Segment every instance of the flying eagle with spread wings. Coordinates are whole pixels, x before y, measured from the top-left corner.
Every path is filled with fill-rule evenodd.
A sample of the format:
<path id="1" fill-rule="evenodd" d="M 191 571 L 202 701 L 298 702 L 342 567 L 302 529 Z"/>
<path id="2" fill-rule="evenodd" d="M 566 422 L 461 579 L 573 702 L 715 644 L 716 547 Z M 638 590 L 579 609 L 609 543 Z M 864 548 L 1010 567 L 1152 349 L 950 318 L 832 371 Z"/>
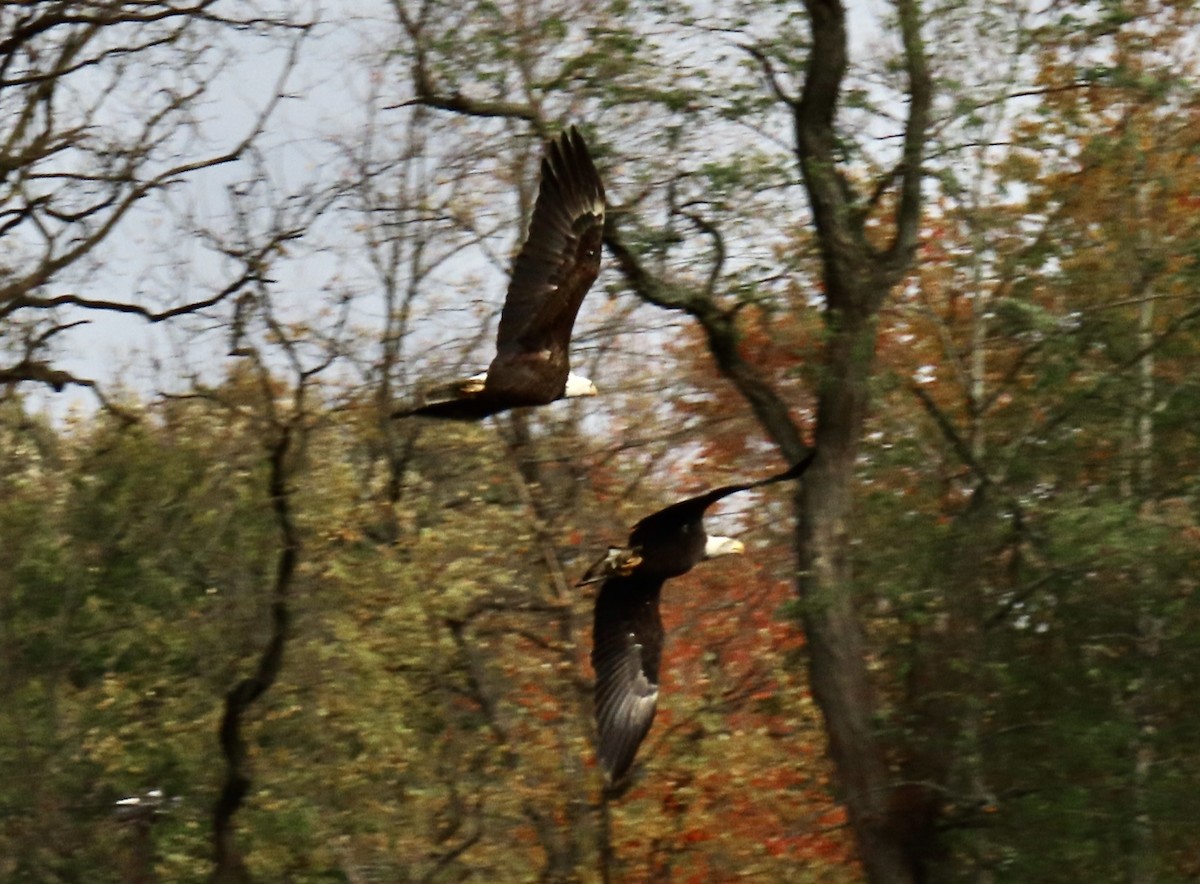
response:
<path id="1" fill-rule="evenodd" d="M 785 472 L 757 481 L 719 487 L 671 505 L 642 519 L 633 527 L 626 547 L 613 547 L 585 573 L 577 585 L 603 581 L 595 603 L 591 660 L 595 671 L 594 702 L 600 764 L 611 785 L 619 784 L 631 768 L 637 751 L 650 728 L 656 709 L 664 635 L 659 609 L 661 591 L 665 580 L 685 574 L 702 561 L 719 556 L 744 553 L 744 545 L 734 538 L 707 535 L 703 525 L 704 512 L 717 501 L 735 493 L 801 477 L 816 456 L 813 450 Z"/>
<path id="2" fill-rule="evenodd" d="M 478 420 L 515 407 L 544 405 L 562 398 L 596 395 L 594 383 L 569 371 L 569 346 L 574 323 L 583 300 L 599 273 L 605 209 L 604 187 L 580 132 L 573 126 L 548 143 L 541 164 L 540 184 L 527 236 L 515 260 L 497 334 L 497 353 L 486 372 L 426 392 L 419 404 L 393 412 L 393 418 L 420 416 L 457 420 Z"/>

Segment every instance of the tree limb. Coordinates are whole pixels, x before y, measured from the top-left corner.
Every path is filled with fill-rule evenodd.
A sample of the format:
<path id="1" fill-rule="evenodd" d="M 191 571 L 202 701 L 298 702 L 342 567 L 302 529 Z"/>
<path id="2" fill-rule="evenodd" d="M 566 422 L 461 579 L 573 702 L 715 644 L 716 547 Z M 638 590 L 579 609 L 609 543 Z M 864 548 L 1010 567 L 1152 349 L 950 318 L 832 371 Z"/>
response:
<path id="1" fill-rule="evenodd" d="M 919 0 L 896 0 L 909 86 L 909 110 L 905 128 L 901 170 L 900 203 L 896 213 L 895 233 L 891 244 L 882 259 L 890 286 L 898 282 L 910 265 L 917 246 L 922 199 L 923 157 L 932 101 L 932 83 L 924 53 L 924 46 L 920 31 Z"/>
<path id="2" fill-rule="evenodd" d="M 950 444 L 959 458 L 978 478 L 981 486 L 995 484 L 986 469 L 977 459 L 972 452 L 970 446 L 947 416 L 920 385 L 912 383 L 910 389 L 937 425 L 945 438 Z"/>
<path id="3" fill-rule="evenodd" d="M 618 267 L 630 289 L 645 301 L 667 309 L 682 311 L 696 319 L 706 335 L 710 351 L 721 373 L 735 385 L 767 432 L 789 462 L 799 461 L 808 451 L 799 428 L 791 418 L 787 404 L 756 368 L 744 359 L 738 346 L 740 339 L 736 326 L 736 311 L 723 310 L 714 300 L 694 290 L 672 286 L 650 274 L 640 259 L 625 243 L 611 214 L 605 224 L 605 245 L 617 261 Z"/>
<path id="4" fill-rule="evenodd" d="M 226 764 L 224 783 L 214 809 L 213 832 L 215 866 L 213 882 L 236 882 L 249 879 L 234 840 L 233 818 L 242 804 L 251 784 L 246 765 L 247 759 L 246 744 L 242 732 L 243 718 L 249 707 L 273 685 L 281 668 L 290 618 L 288 603 L 300 550 L 300 538 L 292 515 L 287 464 L 296 429 L 294 422 L 290 421 L 278 428 L 278 435 L 269 453 L 269 495 L 280 535 L 281 544 L 277 559 L 270 619 L 270 638 L 260 657 L 255 672 L 235 685 L 226 696 L 225 707 L 219 730 L 219 741 Z"/>

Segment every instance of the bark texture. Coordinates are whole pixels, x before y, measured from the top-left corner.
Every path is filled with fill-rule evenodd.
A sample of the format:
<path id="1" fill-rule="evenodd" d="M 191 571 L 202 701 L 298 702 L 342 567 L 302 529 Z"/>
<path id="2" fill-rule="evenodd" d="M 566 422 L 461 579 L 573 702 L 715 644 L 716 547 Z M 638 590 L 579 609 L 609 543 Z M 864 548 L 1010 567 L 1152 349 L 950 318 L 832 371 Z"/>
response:
<path id="1" fill-rule="evenodd" d="M 813 696 L 823 712 L 832 756 L 865 871 L 872 882 L 901 882 L 922 880 L 921 853 L 929 834 L 928 799 L 897 788 L 873 725 L 876 704 L 866 664 L 862 622 L 855 609 L 847 551 L 852 533 L 851 493 L 855 462 L 867 407 L 876 340 L 875 315 L 889 292 L 902 278 L 914 259 L 920 215 L 921 167 L 931 96 L 915 0 L 900 0 L 897 5 L 909 82 L 909 108 L 901 160 L 894 173 L 899 184 L 891 242 L 882 250 L 869 243 L 864 223 L 871 206 L 856 204 L 852 187 L 838 170 L 834 119 L 847 62 L 845 10 L 840 0 L 807 0 L 813 39 L 803 93 L 793 107 L 797 154 L 812 209 L 822 256 L 826 294 L 827 352 L 817 399 L 815 437 L 818 459 L 797 493 L 798 592 L 801 598 Z"/>

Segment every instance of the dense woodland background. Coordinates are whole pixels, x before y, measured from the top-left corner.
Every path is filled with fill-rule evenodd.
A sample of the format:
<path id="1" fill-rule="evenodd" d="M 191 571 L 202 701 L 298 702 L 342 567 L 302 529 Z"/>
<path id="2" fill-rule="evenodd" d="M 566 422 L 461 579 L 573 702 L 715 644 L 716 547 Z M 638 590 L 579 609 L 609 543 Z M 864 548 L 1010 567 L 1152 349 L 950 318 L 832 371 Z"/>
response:
<path id="1" fill-rule="evenodd" d="M 1168 882 L 1200 877 L 1200 582 L 1200 119 L 1196 3 L 1159 0 L 934 0 L 842 5 L 834 0 L 689 4 L 593 0 L 338 3 L 0 2 L 0 879 L 13 882 L 605 880 Z M 428 381 L 487 365 L 509 259 L 533 200 L 542 141 L 571 121 L 581 125 L 607 183 L 611 213 L 603 275 L 582 309 L 573 360 L 603 395 L 473 426 L 388 421 L 390 407 Z M 748 556 L 709 563 L 667 586 L 663 696 L 634 787 L 619 799 L 604 794 L 591 747 L 590 590 L 572 586 L 591 558 L 646 513 L 708 486 L 772 473 L 815 440 L 821 457 L 804 485 L 734 498 L 709 522 L 747 542 Z"/>

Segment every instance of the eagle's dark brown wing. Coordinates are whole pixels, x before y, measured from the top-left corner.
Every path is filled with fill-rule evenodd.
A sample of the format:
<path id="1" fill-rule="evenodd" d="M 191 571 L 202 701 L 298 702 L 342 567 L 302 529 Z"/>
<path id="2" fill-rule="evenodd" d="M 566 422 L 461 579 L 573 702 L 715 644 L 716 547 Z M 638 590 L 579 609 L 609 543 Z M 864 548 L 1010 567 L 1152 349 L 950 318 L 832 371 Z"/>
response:
<path id="1" fill-rule="evenodd" d="M 573 126 L 547 145 L 541 165 L 541 178 L 526 240 L 516 258 L 497 334 L 497 353 L 484 376 L 473 377 L 422 395 L 417 403 L 397 409 L 391 417 L 424 416 L 445 419 L 478 420 L 511 408 L 545 405 L 567 394 L 570 337 L 581 302 L 599 273 L 605 202 L 604 188 L 581 136 Z M 582 387 L 569 395 L 586 395 L 586 378 Z"/>
<path id="2" fill-rule="evenodd" d="M 604 187 L 581 135 L 573 126 L 548 145 L 541 163 L 541 180 L 525 243 L 516 257 L 497 336 L 498 364 L 489 370 L 489 387 L 493 380 L 491 373 L 502 367 L 505 359 L 545 350 L 560 352 L 565 360 L 576 316 L 584 297 L 599 273 L 605 202 Z"/>
<path id="3" fill-rule="evenodd" d="M 663 580 L 635 575 L 610 577 L 602 586 L 595 604 L 591 661 L 596 674 L 594 693 L 599 763 L 612 783 L 619 781 L 629 769 L 655 715 L 663 637 L 663 629 L 659 613 L 659 600 Z"/>
<path id="4" fill-rule="evenodd" d="M 798 478 L 807 470 L 815 457 L 815 449 L 787 470 L 769 477 L 751 482 L 718 487 L 701 494 L 670 505 L 640 520 L 633 528 L 630 535 L 630 547 L 643 549 L 665 542 L 679 534 L 683 526 L 693 526 L 691 532 L 700 534 L 701 539 L 689 545 L 697 553 L 704 548 L 702 518 L 708 507 L 725 497 L 738 492 Z M 686 567 L 690 567 L 700 561 L 698 557 Z"/>

